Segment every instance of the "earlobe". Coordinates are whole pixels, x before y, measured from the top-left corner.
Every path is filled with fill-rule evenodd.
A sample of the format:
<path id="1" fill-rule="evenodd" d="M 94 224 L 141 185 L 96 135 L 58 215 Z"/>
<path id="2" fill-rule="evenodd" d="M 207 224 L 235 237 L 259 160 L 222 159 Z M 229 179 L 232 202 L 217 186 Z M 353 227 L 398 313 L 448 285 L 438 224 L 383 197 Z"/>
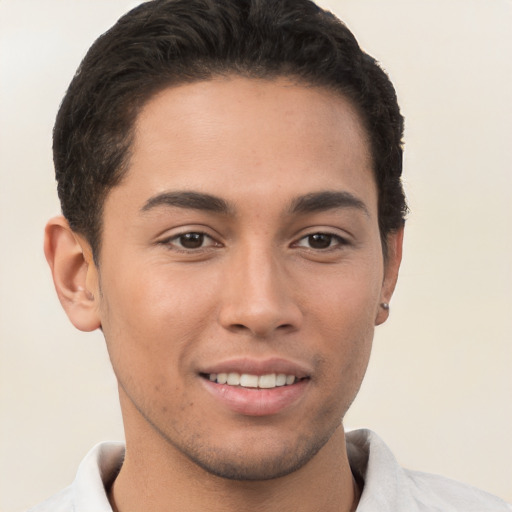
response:
<path id="1" fill-rule="evenodd" d="M 397 280 L 402 257 L 403 240 L 404 232 L 403 227 L 387 236 L 387 254 L 384 265 L 384 277 L 381 292 L 380 302 L 375 321 L 375 325 L 379 325 L 385 322 L 389 316 L 390 307 L 389 304 L 395 288 Z"/>
<path id="2" fill-rule="evenodd" d="M 54 284 L 60 301 L 68 317 L 75 327 L 83 331 L 93 331 L 101 326 L 98 303 L 98 281 L 97 270 L 92 258 L 92 253 L 88 244 L 72 231 L 64 217 L 58 216 L 48 222 L 45 229 L 44 252 L 52 273 Z"/>

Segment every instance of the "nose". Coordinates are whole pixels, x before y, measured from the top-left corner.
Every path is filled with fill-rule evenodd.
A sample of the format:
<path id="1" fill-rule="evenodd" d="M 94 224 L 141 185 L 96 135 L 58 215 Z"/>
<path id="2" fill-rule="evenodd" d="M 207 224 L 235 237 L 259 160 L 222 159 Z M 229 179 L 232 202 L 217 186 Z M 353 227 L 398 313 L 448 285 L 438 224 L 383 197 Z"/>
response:
<path id="1" fill-rule="evenodd" d="M 219 315 L 219 320 L 222 326 L 231 332 L 246 333 L 258 338 L 269 338 L 277 332 L 293 332 L 300 328 L 302 320 L 302 312 L 295 298 L 293 280 L 286 268 L 285 264 L 274 255 L 272 249 L 254 248 L 248 248 L 240 251 L 230 260 L 224 283 L 223 298 Z"/>

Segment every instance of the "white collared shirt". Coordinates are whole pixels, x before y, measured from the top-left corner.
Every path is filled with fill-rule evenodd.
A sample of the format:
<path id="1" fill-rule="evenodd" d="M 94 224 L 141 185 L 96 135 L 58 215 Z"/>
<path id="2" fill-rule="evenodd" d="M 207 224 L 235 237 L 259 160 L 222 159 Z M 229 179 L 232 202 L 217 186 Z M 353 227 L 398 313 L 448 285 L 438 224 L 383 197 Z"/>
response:
<path id="1" fill-rule="evenodd" d="M 470 486 L 436 475 L 406 470 L 401 467 L 385 443 L 372 431 L 363 429 L 347 432 L 347 448 L 352 471 L 364 485 L 356 512 L 512 512 L 512 507 L 500 499 Z M 74 482 L 70 486 L 41 504 L 33 508 L 28 512 L 112 512 L 106 492 L 118 473 L 124 457 L 124 445 L 120 443 L 100 443 L 89 452 L 80 465 Z"/>

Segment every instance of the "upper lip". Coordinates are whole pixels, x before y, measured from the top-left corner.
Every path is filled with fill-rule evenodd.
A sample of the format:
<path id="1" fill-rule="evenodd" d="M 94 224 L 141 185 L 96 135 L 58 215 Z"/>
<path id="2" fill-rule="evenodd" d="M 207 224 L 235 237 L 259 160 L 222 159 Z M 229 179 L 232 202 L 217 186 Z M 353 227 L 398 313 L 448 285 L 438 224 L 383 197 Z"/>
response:
<path id="1" fill-rule="evenodd" d="M 235 372 L 240 374 L 263 375 L 275 373 L 280 374 L 293 375 L 300 379 L 305 378 L 310 376 L 311 372 L 307 365 L 286 359 L 280 358 L 257 359 L 247 357 L 243 358 L 235 358 L 212 364 L 205 367 L 199 371 L 199 373 L 206 374 L 232 373 Z"/>

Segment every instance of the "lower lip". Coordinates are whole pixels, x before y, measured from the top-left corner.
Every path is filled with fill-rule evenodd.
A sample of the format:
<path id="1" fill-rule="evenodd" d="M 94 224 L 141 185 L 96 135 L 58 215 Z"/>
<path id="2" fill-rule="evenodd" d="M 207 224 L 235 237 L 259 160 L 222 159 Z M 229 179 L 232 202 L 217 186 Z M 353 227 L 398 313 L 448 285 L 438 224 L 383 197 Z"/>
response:
<path id="1" fill-rule="evenodd" d="M 277 387 L 269 389 L 253 388 L 246 388 L 238 386 L 232 386 L 225 384 L 220 384 L 201 378 L 207 390 L 218 400 L 232 411 L 239 414 L 250 416 L 259 416 L 274 415 L 295 404 L 304 394 L 309 382 L 308 378 L 290 385 Z"/>

